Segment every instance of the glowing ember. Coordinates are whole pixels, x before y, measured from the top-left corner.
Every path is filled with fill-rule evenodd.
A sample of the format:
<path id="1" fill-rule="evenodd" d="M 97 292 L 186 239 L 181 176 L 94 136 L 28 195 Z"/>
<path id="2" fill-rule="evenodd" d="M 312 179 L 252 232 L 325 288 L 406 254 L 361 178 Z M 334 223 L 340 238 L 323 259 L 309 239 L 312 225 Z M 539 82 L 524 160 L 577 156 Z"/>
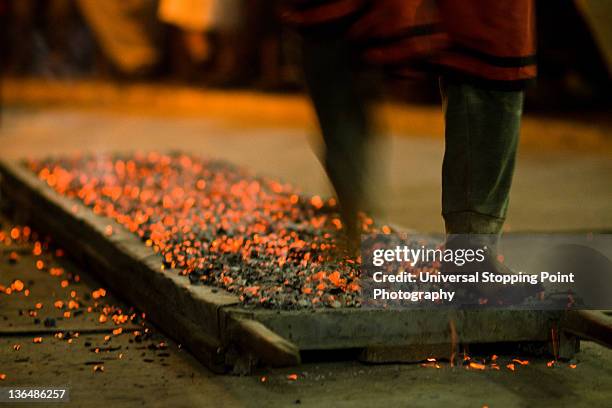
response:
<path id="1" fill-rule="evenodd" d="M 255 177 L 228 164 L 180 154 L 167 155 L 150 153 L 123 157 L 85 157 L 30 163 L 30 168 L 51 187 L 67 197 L 80 200 L 97 214 L 112 218 L 136 235 L 161 257 L 162 268 L 176 269 L 178 273 L 188 276 L 192 283 L 218 286 L 238 295 L 245 305 L 273 308 L 356 307 L 360 306 L 359 263 L 339 250 L 339 232 L 343 227 L 333 199 L 326 201 L 317 195 L 311 198 L 300 196 L 292 186 L 268 179 Z M 364 217 L 363 228 L 365 232 L 373 232 L 372 221 Z M 104 230 L 107 235 L 115 233 L 110 225 Z"/>
<path id="2" fill-rule="evenodd" d="M 93 291 L 91 295 L 93 299 L 98 299 L 101 297 L 107 296 L 106 295 L 106 290 L 102 288 L 99 289 L 94 291 Z"/>
<path id="3" fill-rule="evenodd" d="M 469 365 L 470 368 L 478 370 L 485 370 L 486 368 L 487 367 L 483 364 L 482 364 L 475 362 L 470 362 Z"/>
<path id="4" fill-rule="evenodd" d="M 24 288 L 24 283 L 20 280 L 16 279 L 11 285 L 12 290 L 19 292 L 23 290 Z"/>

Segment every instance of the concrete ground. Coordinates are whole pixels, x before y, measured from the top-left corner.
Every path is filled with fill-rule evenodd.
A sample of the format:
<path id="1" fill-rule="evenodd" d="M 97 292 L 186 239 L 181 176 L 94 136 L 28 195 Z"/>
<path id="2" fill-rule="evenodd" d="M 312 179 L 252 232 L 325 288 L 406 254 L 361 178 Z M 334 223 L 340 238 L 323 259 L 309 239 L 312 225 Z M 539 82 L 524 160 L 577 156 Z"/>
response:
<path id="1" fill-rule="evenodd" d="M 32 317 L 22 315 L 10 304 L 15 298 L 0 294 L 0 330 L 13 332 L 0 334 L 0 372 L 8 375 L 0 386 L 71 384 L 73 406 L 227 406 L 450 406 L 483 407 L 578 406 L 609 407 L 612 399 L 612 351 L 586 342 L 574 370 L 565 363 L 550 369 L 545 360 L 535 359 L 513 371 L 508 369 L 479 371 L 442 365 L 440 369 L 409 365 L 368 366 L 353 362 L 306 364 L 294 369 L 264 370 L 251 377 L 216 376 L 200 365 L 189 354 L 158 333 L 144 346 L 130 342 L 130 335 L 113 336 L 110 343 L 122 349 L 97 354 L 90 350 L 104 343 L 104 334 L 86 333 L 92 322 L 85 319 L 72 328 L 84 332 L 70 344 L 47 333 L 40 345 L 32 343 Z M 258 95 L 236 95 L 237 105 L 232 107 L 232 95 L 210 105 L 181 107 L 181 93 L 177 93 L 177 107 L 150 108 L 126 89 L 127 102 L 121 100 L 122 91 L 113 99 L 100 89 L 105 105 L 42 104 L 14 93 L 4 94 L 5 107 L 0 130 L 0 156 L 14 158 L 83 151 L 87 152 L 178 149 L 229 160 L 259 173 L 288 180 L 310 193 L 329 194 L 329 188 L 312 147 L 318 146 L 314 128 L 307 115 L 284 115 L 283 106 L 299 111 L 306 102 L 266 96 L 260 107 Z M 513 230 L 612 230 L 612 164 L 608 141 L 599 136 L 611 133 L 572 122 L 554 122 L 529 117 L 527 123 L 528 142 L 521 149 L 507 227 Z M 380 160 L 389 165 L 389 187 L 380 199 L 391 221 L 420 231 L 441 231 L 439 178 L 443 146 L 442 137 L 425 134 L 429 123 L 438 134 L 440 117 L 437 108 L 405 108 L 399 111 L 390 128 L 386 156 Z M 52 280 L 42 284 L 43 275 L 32 275 L 32 294 L 23 303 L 51 303 L 57 296 Z M 5 250 L 0 260 L 0 284 L 5 285 L 25 273 L 33 273 L 34 268 L 19 269 L 7 263 Z M 87 293 L 99 286 L 89 277 L 80 283 L 79 292 Z M 91 362 L 104 361 L 105 372 L 94 372 Z M 148 349 L 148 345 L 167 341 L 167 350 Z M 408 125 L 392 126 L 416 119 L 413 133 Z M 237 111 L 240 116 L 224 115 L 224 111 Z M 288 380 L 288 374 L 297 374 L 297 381 Z M 13 351 L 13 344 L 22 344 L 20 351 Z M 507 363 L 512 356 L 502 356 L 501 360 Z M 24 266 L 28 262 L 26 253 L 22 259 Z M 540 128 L 543 140 L 537 143 Z M 171 91 L 162 91 L 171 99 Z"/>

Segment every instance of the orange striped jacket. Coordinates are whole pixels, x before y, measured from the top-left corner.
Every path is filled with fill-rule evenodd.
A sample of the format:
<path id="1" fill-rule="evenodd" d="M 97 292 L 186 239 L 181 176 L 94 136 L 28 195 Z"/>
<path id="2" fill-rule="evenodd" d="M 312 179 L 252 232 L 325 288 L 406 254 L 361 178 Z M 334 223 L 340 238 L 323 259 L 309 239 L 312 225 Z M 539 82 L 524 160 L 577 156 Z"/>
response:
<path id="1" fill-rule="evenodd" d="M 287 0 L 283 15 L 284 21 L 307 34 L 318 35 L 342 35 L 355 46 L 366 63 L 380 65 L 397 74 L 406 75 L 416 69 L 436 70 L 445 75 L 465 78 L 502 88 L 521 88 L 536 76 L 534 0 Z"/>

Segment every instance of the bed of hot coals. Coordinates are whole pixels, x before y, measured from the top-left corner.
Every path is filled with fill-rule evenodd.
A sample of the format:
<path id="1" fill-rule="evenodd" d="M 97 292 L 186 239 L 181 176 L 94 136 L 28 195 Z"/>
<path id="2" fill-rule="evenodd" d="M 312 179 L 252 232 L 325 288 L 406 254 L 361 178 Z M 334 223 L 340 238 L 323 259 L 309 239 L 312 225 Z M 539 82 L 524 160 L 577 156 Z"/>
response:
<path id="1" fill-rule="evenodd" d="M 176 269 L 194 284 L 205 284 L 222 288 L 238 295 L 244 305 L 283 309 L 330 307 L 359 307 L 360 301 L 359 261 L 341 250 L 342 224 L 334 199 L 324 200 L 317 196 L 307 198 L 290 185 L 270 179 L 254 176 L 243 170 L 225 163 L 182 154 L 147 153 L 121 156 L 113 155 L 85 156 L 29 162 L 29 167 L 52 188 L 66 197 L 80 200 L 97 214 L 112 218 L 135 234 L 159 255 L 164 268 Z M 374 232 L 372 219 L 362 217 L 363 232 Z M 114 233 L 109 225 L 108 234 Z"/>

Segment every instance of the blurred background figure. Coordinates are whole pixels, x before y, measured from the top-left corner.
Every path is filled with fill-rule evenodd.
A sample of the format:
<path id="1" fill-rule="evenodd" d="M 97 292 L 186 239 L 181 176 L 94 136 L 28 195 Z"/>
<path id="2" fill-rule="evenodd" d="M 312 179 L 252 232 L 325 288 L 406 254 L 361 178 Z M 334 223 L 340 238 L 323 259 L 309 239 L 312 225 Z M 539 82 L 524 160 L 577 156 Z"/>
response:
<path id="1" fill-rule="evenodd" d="M 277 18 L 277 2 L 273 0 L 161 0 L 158 13 L 160 20 L 172 26 L 179 43 L 172 48 L 170 57 L 174 72 L 182 78 L 215 87 L 236 87 L 255 86 L 261 88 L 273 89 L 281 87 L 283 81 L 280 67 L 282 62 L 280 38 L 281 32 L 280 24 Z"/>
<path id="2" fill-rule="evenodd" d="M 2 73 L 9 75 L 66 78 L 89 77 L 168 80 L 217 87 L 254 87 L 274 90 L 295 89 L 296 77 L 295 63 L 288 60 L 286 50 L 281 41 L 284 34 L 278 16 L 277 0 L 96 0 L 0 0 Z"/>
<path id="3" fill-rule="evenodd" d="M 93 32 L 100 48 L 117 74 L 136 77 L 148 74 L 155 70 L 161 60 L 160 39 L 160 26 L 156 18 L 156 3 L 149 0 L 109 0 L 105 1 L 89 0 L 78 0 L 77 4 L 86 21 Z"/>
<path id="4" fill-rule="evenodd" d="M 246 75 L 241 57 L 241 51 L 243 47 L 240 36 L 242 24 L 244 17 L 240 0 L 160 0 L 158 15 L 161 21 L 171 25 L 176 30 L 174 33 L 178 44 L 174 43 L 170 55 L 172 70 L 181 77 L 188 80 L 202 81 L 204 74 L 217 77 L 213 82 L 240 82 L 242 76 Z"/>

